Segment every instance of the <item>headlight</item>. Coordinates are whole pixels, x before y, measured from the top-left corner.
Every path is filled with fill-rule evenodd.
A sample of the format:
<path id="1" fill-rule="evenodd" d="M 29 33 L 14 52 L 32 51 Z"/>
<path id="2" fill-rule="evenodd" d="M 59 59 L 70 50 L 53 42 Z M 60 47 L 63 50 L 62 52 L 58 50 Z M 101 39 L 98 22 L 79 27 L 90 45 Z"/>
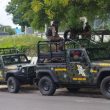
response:
<path id="1" fill-rule="evenodd" d="M 24 73 L 25 73 L 25 69 L 21 69 L 21 72 Z"/>

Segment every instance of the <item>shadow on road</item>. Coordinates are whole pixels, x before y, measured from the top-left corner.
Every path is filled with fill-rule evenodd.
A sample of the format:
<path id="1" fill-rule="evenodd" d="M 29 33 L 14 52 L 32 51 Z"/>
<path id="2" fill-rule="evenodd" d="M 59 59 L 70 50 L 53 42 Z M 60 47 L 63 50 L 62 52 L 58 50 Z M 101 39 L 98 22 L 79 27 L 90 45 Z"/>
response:
<path id="1" fill-rule="evenodd" d="M 85 97 L 98 98 L 104 98 L 100 91 L 100 89 L 88 88 L 78 90 L 80 91 L 74 92 L 70 92 L 65 88 L 66 89 L 57 90 L 59 91 L 55 92 L 55 96 L 72 96 Z"/>
<path id="2" fill-rule="evenodd" d="M 57 89 L 54 95 L 55 96 L 73 96 L 84 97 L 99 98 L 104 98 L 100 91 L 100 89 L 89 88 L 83 89 L 78 90 L 80 91 L 74 92 L 70 92 L 65 88 L 61 88 L 63 89 Z M 31 93 L 40 94 L 41 95 L 39 90 L 37 86 L 35 85 L 30 85 L 32 86 L 28 85 L 24 85 L 20 87 L 20 91 L 18 92 L 21 94 L 26 93 L 30 93 L 33 94 Z M 3 92 L 8 92 L 8 91 L 7 87 L 2 87 L 4 88 L 0 88 L 0 91 Z"/>
<path id="3" fill-rule="evenodd" d="M 32 93 L 39 90 L 37 86 L 35 85 L 22 85 L 20 88 L 19 93 Z M 0 88 L 0 91 L 3 92 L 9 92 L 7 86 L 5 84 L 3 87 L 3 84 Z"/>

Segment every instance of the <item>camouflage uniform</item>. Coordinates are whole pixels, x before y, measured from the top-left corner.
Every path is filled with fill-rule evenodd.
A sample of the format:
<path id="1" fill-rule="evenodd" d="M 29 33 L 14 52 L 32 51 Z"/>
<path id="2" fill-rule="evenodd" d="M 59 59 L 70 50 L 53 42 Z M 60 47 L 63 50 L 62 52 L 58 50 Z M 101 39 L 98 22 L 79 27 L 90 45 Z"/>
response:
<path id="1" fill-rule="evenodd" d="M 59 36 L 56 31 L 55 26 L 51 26 L 50 29 L 52 31 L 52 35 L 51 36 L 47 36 L 47 39 L 50 41 L 56 42 L 61 41 L 63 41 L 63 38 L 59 37 Z M 63 48 L 63 43 L 61 43 L 63 42 L 59 43 L 59 50 L 61 50 L 62 52 Z"/>
<path id="2" fill-rule="evenodd" d="M 48 40 L 52 42 L 56 42 L 63 41 L 63 38 L 59 37 L 58 33 L 58 25 L 57 26 L 54 24 L 58 24 L 59 23 L 55 21 L 54 21 L 52 25 L 52 27 L 51 25 L 47 31 L 46 36 Z M 49 62 L 57 63 L 61 62 L 61 59 L 55 58 L 50 59 L 52 60 L 48 59 L 45 59 L 44 63 L 51 63 Z M 60 42 L 58 46 L 58 51 L 63 51 L 63 42 Z M 53 45 L 51 45 L 53 49 L 52 48 L 52 52 L 56 52 L 54 51 L 57 50 L 55 44 Z"/>
<path id="3" fill-rule="evenodd" d="M 57 58 L 52 58 L 52 60 L 48 59 L 46 59 L 45 58 L 44 63 L 52 63 L 50 62 L 55 63 L 61 63 L 63 61 L 61 59 Z"/>
<path id="4" fill-rule="evenodd" d="M 88 23 L 87 21 L 85 28 L 84 26 L 84 34 L 83 32 L 82 36 L 83 39 L 87 38 L 91 38 L 91 27 Z"/>

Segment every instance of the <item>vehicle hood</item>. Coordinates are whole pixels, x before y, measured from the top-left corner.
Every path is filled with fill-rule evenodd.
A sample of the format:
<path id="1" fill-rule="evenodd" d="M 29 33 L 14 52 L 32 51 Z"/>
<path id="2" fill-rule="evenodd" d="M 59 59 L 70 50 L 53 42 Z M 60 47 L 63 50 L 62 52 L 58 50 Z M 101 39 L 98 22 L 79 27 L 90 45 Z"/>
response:
<path id="1" fill-rule="evenodd" d="M 22 63 L 24 64 L 19 64 L 9 65 L 5 66 L 5 68 L 10 69 L 19 69 L 25 67 L 32 67 L 37 65 L 33 64 L 28 63 L 26 64 Z"/>

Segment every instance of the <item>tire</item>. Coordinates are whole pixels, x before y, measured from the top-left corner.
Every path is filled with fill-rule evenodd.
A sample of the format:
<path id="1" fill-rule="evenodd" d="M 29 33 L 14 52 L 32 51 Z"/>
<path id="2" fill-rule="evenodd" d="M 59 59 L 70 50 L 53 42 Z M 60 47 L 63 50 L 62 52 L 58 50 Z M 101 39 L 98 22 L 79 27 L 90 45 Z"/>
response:
<path id="1" fill-rule="evenodd" d="M 56 89 L 56 86 L 52 79 L 48 76 L 45 76 L 41 78 L 38 84 L 39 89 L 42 95 L 45 95 L 50 96 L 54 94 Z"/>
<path id="2" fill-rule="evenodd" d="M 109 99 L 110 99 L 110 76 L 106 77 L 102 80 L 100 87 L 101 92 L 103 95 L 104 96 Z"/>
<path id="3" fill-rule="evenodd" d="M 66 89 L 70 92 L 75 92 L 79 91 L 80 88 L 68 88 Z"/>
<path id="4" fill-rule="evenodd" d="M 8 89 L 10 93 L 18 93 L 18 92 L 20 88 L 20 83 L 18 79 L 13 76 L 11 77 L 9 77 L 7 83 Z"/>

